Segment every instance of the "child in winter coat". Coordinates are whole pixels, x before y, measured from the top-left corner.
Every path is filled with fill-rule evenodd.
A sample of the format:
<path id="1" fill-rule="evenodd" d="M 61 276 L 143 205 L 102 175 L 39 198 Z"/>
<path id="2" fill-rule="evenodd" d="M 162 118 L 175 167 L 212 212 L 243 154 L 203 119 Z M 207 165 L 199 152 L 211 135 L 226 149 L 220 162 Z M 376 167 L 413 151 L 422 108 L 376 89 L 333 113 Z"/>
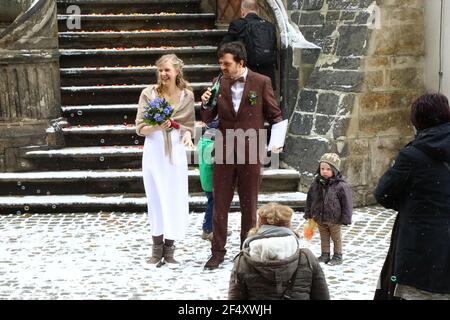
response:
<path id="1" fill-rule="evenodd" d="M 284 299 L 307 300 L 329 300 L 329 292 L 325 277 L 317 259 L 310 250 L 300 248 L 297 234 L 291 228 L 292 209 L 286 206 L 275 203 L 268 203 L 257 210 L 258 218 L 258 227 L 250 230 L 248 238 L 244 241 L 241 253 L 235 258 L 230 280 L 228 298 L 233 300 L 252 299 Z"/>
<path id="2" fill-rule="evenodd" d="M 340 170 L 340 159 L 338 155 L 334 153 L 326 153 L 320 159 L 317 174 L 309 189 L 307 196 L 304 219 L 313 219 L 317 222 L 321 240 L 321 256 L 318 258 L 320 262 L 328 263 L 328 265 L 337 265 L 343 263 L 342 250 L 341 225 L 347 225 L 351 224 L 352 210 L 352 192 L 350 187 L 342 177 Z M 334 247 L 334 254 L 330 260 L 330 237 L 333 241 Z"/>

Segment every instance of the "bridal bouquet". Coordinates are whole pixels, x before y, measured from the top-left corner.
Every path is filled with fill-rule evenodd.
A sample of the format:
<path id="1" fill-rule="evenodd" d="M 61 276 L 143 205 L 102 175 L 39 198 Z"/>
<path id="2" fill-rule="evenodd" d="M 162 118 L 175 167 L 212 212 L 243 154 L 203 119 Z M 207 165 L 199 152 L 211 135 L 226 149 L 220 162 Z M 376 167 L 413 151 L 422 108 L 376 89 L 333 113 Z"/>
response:
<path id="1" fill-rule="evenodd" d="M 148 103 L 148 104 L 144 109 L 143 121 L 150 125 L 159 125 L 163 123 L 169 119 L 171 123 L 171 127 L 178 129 L 180 125 L 171 118 L 174 112 L 174 109 L 166 99 L 158 97 Z"/>

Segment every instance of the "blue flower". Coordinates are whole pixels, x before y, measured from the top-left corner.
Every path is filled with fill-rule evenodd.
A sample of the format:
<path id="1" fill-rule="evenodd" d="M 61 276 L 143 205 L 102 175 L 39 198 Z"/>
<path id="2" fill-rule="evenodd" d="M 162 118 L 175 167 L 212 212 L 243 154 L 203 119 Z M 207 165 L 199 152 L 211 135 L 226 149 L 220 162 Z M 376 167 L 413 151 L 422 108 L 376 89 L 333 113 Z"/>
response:
<path id="1" fill-rule="evenodd" d="M 158 105 L 155 100 L 151 101 L 149 104 L 149 108 L 156 109 L 154 108 L 158 108 Z"/>
<path id="2" fill-rule="evenodd" d="M 162 123 L 166 120 L 169 119 L 173 112 L 173 107 L 169 104 L 167 100 L 158 97 L 148 103 L 148 105 L 144 107 L 144 113 L 143 118 L 145 122 L 151 125 L 157 125 Z"/>
<path id="3" fill-rule="evenodd" d="M 156 114 L 154 117 L 154 119 L 156 122 L 161 123 L 164 119 L 160 114 Z"/>
<path id="4" fill-rule="evenodd" d="M 166 107 L 163 109 L 163 113 L 166 115 L 169 115 L 171 112 L 172 111 L 170 107 Z"/>

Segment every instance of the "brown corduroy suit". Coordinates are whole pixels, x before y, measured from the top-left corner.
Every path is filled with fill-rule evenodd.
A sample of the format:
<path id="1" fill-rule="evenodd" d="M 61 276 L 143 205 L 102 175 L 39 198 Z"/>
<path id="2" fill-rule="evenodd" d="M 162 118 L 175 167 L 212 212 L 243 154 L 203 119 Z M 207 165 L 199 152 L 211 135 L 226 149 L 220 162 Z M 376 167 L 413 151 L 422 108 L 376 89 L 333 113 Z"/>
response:
<path id="1" fill-rule="evenodd" d="M 246 81 L 239 109 L 237 114 L 233 107 L 231 89 L 231 80 L 227 78 L 222 78 L 217 105 L 213 110 L 201 109 L 201 119 L 206 123 L 211 122 L 218 114 L 220 134 L 215 138 L 215 159 L 213 179 L 213 190 L 214 202 L 213 225 L 212 255 L 224 257 L 226 252 L 225 247 L 227 236 L 228 213 L 234 193 L 235 186 L 237 183 L 241 213 L 241 245 L 246 238 L 249 230 L 256 225 L 256 214 L 260 181 L 262 157 L 265 153 L 265 135 L 263 134 L 264 122 L 267 121 L 272 124 L 282 121 L 282 115 L 275 98 L 271 84 L 270 78 L 248 70 Z M 258 150 L 256 156 L 249 146 L 252 141 L 256 143 L 261 138 L 264 143 L 258 145 Z M 257 135 L 246 135 L 242 133 L 252 128 Z M 249 95 L 255 95 L 256 92 L 256 102 L 252 105 Z M 245 148 L 245 152 L 238 155 L 239 145 Z M 241 131 L 234 131 L 241 128 Z"/>

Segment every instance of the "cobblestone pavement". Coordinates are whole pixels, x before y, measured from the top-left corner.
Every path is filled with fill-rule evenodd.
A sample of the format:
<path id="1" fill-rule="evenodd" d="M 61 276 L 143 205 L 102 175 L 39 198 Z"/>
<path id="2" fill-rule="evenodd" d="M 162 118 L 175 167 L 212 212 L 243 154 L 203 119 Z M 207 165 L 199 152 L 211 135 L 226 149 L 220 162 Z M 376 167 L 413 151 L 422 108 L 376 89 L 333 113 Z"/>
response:
<path id="1" fill-rule="evenodd" d="M 226 299 L 232 259 L 238 252 L 239 241 L 240 213 L 230 213 L 229 225 L 232 234 L 227 245 L 228 250 L 225 263 L 217 270 L 205 271 L 202 267 L 210 255 L 210 242 L 200 239 L 202 214 L 191 213 L 188 235 L 185 240 L 177 243 L 176 258 L 182 263 L 176 268 L 161 267 L 156 269 L 145 262 L 151 250 L 151 237 L 146 214 L 136 213 L 100 213 L 93 214 L 29 214 L 0 216 L 0 299 Z M 332 299 L 372 299 L 378 276 L 386 254 L 395 212 L 374 206 L 355 209 L 352 225 L 343 227 L 344 263 L 339 266 L 323 265 Z M 311 249 L 317 256 L 321 253 L 318 233 L 311 242 L 304 241 L 303 246 Z M 294 227 L 304 222 L 301 214 L 295 214 Z"/>

